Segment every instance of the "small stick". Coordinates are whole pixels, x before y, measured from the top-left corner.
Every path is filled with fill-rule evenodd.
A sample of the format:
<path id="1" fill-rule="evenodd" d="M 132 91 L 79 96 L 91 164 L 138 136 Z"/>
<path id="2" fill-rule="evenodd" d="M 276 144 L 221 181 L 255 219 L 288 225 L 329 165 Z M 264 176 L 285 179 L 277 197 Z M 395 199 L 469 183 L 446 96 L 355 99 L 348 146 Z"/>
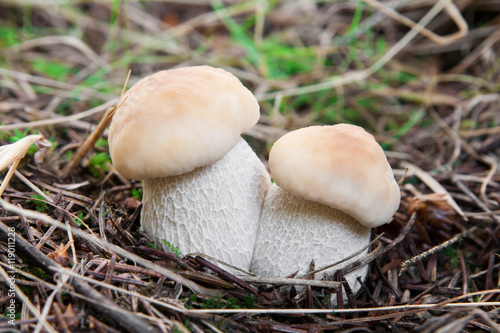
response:
<path id="1" fill-rule="evenodd" d="M 149 255 L 151 255 L 169 260 L 180 266 L 188 271 L 195 272 L 197 272 L 189 262 L 185 260 L 180 258 L 175 254 L 171 252 L 169 253 L 159 250 L 144 245 L 140 245 L 136 248 L 143 252 Z"/>
<path id="2" fill-rule="evenodd" d="M 487 205 L 488 203 L 488 199 L 486 195 L 486 186 L 487 188 L 489 182 L 493 177 L 496 173 L 498 166 L 496 161 L 494 157 L 490 156 L 483 156 L 483 162 L 484 162 L 490 166 L 490 170 L 488 171 L 481 184 L 480 189 L 480 197 L 483 202 Z"/>
<path id="3" fill-rule="evenodd" d="M 36 249 L 39 250 L 42 248 L 45 243 L 55 230 L 58 227 L 55 225 L 51 225 L 51 226 L 43 236 L 40 240 L 36 246 Z M 74 203 L 72 200 L 65 209 L 69 211 L 69 210 L 73 207 Z M 61 221 L 64 215 L 61 214 L 58 219 L 57 221 Z"/>
<path id="4" fill-rule="evenodd" d="M 49 244 L 47 244 L 55 249 L 57 249 L 57 246 L 53 244 L 56 242 L 49 241 L 49 239 L 52 234 L 57 228 L 56 226 L 51 226 L 47 231 L 41 238 L 39 237 L 37 237 L 41 240 L 36 244 L 33 244 L 37 250 L 41 250 L 41 248 L 47 243 L 45 242 L 49 242 Z M 62 216 L 59 218 L 62 219 Z M 61 221 L 59 220 L 58 220 L 59 222 Z"/>
<path id="5" fill-rule="evenodd" d="M 416 219 L 416 214 L 414 211 L 405 225 L 401 230 L 399 235 L 392 241 L 392 243 L 387 246 L 383 249 L 382 254 L 384 254 L 393 248 L 406 237 L 406 236 L 415 223 Z"/>
<path id="6" fill-rule="evenodd" d="M 55 329 L 43 318 L 41 316 L 38 310 L 20 288 L 15 288 L 15 293 L 18 298 L 22 301 L 22 303 L 26 305 L 30 311 L 36 318 L 39 324 L 43 326 L 47 331 L 52 333 L 56 333 Z M 5 270 L 0 266 L 0 277 L 5 281 L 9 281 L 9 276 Z M 4 224 L 0 222 L 0 227 L 1 231 L 6 234 L 0 236 L 7 236 L 9 232 Z M 17 243 L 20 239 L 16 236 L 16 246 L 17 248 Z M 5 241 L 8 239 L 5 237 Z M 29 243 L 25 242 L 30 246 Z"/>
<path id="7" fill-rule="evenodd" d="M 136 266 L 129 265 L 121 263 L 115 263 L 115 271 L 127 272 L 129 273 L 140 274 L 151 277 L 158 278 L 162 278 L 162 275 L 155 272 L 149 269 L 144 268 Z M 92 265 L 91 266 L 95 265 L 99 265 L 104 262 L 106 263 L 109 262 L 109 259 L 105 259 L 97 258 L 92 260 L 88 263 Z"/>
<path id="8" fill-rule="evenodd" d="M 71 332 L 67 323 L 63 316 L 63 314 L 60 308 L 57 303 L 52 303 L 52 308 L 53 308 L 56 315 L 57 322 L 62 328 L 63 332 Z"/>
<path id="9" fill-rule="evenodd" d="M 229 264 L 223 261 L 205 254 L 203 253 L 190 253 L 185 256 L 187 257 L 202 257 L 210 261 L 210 262 L 214 262 L 221 265 L 234 269 L 234 270 L 242 273 L 247 275 L 256 276 L 256 275 L 250 272 L 244 270 L 240 268 Z"/>
<path id="10" fill-rule="evenodd" d="M 481 209 L 486 213 L 487 213 L 490 218 L 498 223 L 500 223 L 500 219 L 495 213 L 490 210 L 488 206 L 475 195 L 463 182 L 456 177 L 453 174 L 451 179 L 454 184 L 466 195 Z"/>
<path id="11" fill-rule="evenodd" d="M 358 276 L 357 279 L 358 282 L 361 286 L 363 290 L 369 299 L 374 305 L 375 307 L 379 307 L 380 305 L 370 292 L 370 291 L 367 286 L 364 282 L 361 277 Z"/>
<path id="12" fill-rule="evenodd" d="M 465 36 L 469 31 L 467 23 L 455 5 L 451 1 L 445 4 L 444 8 L 452 20 L 458 27 L 460 31 L 444 36 L 438 35 L 424 26 L 419 26 L 419 23 L 414 22 L 387 5 L 375 0 L 365 0 L 365 2 L 380 11 L 384 13 L 393 19 L 410 28 L 418 27 L 420 31 L 418 32 L 436 43 L 442 45 L 446 45 Z"/>
<path id="13" fill-rule="evenodd" d="M 97 141 L 102 135 L 102 134 L 111 122 L 112 116 L 117 107 L 116 105 L 107 111 L 92 134 L 88 137 L 78 149 L 69 162 L 62 171 L 61 176 L 62 179 L 67 179 L 76 167 L 87 154 L 94 146 Z"/>
<path id="14" fill-rule="evenodd" d="M 16 325 L 22 326 L 20 327 L 26 326 L 29 324 L 35 324 L 38 322 L 38 318 L 34 317 L 29 318 L 25 318 L 21 317 L 23 318 L 16 320 Z M 7 330 L 12 328 L 11 324 L 8 321 L 4 321 L 0 323 L 0 331 L 1 333 L 3 329 Z M 56 321 L 56 319 L 54 315 L 46 317 L 46 321 L 47 323 Z"/>
<path id="15" fill-rule="evenodd" d="M 462 253 L 462 251 L 458 250 L 458 254 L 460 262 L 460 269 L 462 277 L 462 283 L 463 281 L 462 288 L 462 293 L 465 294 L 468 292 L 469 284 L 469 278 L 467 272 L 467 270 L 464 257 Z"/>
<path id="16" fill-rule="evenodd" d="M 104 201 L 101 201 L 98 217 L 99 230 L 101 238 L 105 241 L 108 241 L 106 234 L 106 229 L 104 217 Z"/>
<path id="17" fill-rule="evenodd" d="M 8 184 L 13 175 L 15 170 L 19 164 L 21 160 L 17 160 L 12 163 L 12 164 L 1 185 L 0 188 L 0 196 L 2 195 Z"/>
<path id="18" fill-rule="evenodd" d="M 316 267 L 314 259 L 312 259 L 310 263 L 310 265 L 309 269 L 310 273 L 308 277 L 308 279 L 313 280 L 315 279 L 315 275 L 314 272 Z"/>
<path id="19" fill-rule="evenodd" d="M 256 284 L 284 285 L 310 286 L 314 287 L 333 288 L 337 288 L 340 286 L 340 282 L 335 281 L 317 280 L 302 279 L 288 278 L 275 278 L 265 277 L 243 276 L 238 276 L 239 279 L 246 282 Z"/>
<path id="20" fill-rule="evenodd" d="M 429 280 L 428 275 L 425 269 L 421 260 L 418 260 L 416 261 L 418 269 L 423 280 L 423 281 L 427 282 Z M 418 254 L 417 249 L 412 237 L 408 237 L 408 244 L 410 248 L 411 252 L 411 253 L 414 257 L 418 256 Z"/>
<path id="21" fill-rule="evenodd" d="M 253 288 L 249 285 L 234 275 L 226 271 L 210 262 L 204 258 L 200 256 L 196 256 L 195 258 L 196 262 L 197 262 L 203 266 L 206 267 L 214 272 L 226 280 L 231 282 L 245 290 L 255 295 L 258 295 L 254 288 Z"/>
<path id="22" fill-rule="evenodd" d="M 42 329 L 42 327 L 41 322 L 46 320 L 45 319 L 48 315 L 50 310 L 52 307 L 55 296 L 60 293 L 70 277 L 68 276 L 60 276 L 56 279 L 55 275 L 53 280 L 57 280 L 57 284 L 55 289 L 53 289 L 52 293 L 46 298 L 41 314 L 39 322 L 35 328 L 34 333 L 40 333 Z"/>
<path id="23" fill-rule="evenodd" d="M 341 286 L 336 294 L 337 300 L 337 305 L 339 309 L 344 309 L 344 294 L 342 286 Z M 341 271 L 337 271 L 335 274 L 336 280 L 341 281 L 341 283 L 343 283 L 342 278 L 342 273 Z M 341 317 L 345 319 L 345 315 L 341 313 Z"/>
<path id="24" fill-rule="evenodd" d="M 184 312 L 185 308 L 180 306 L 180 304 L 164 297 L 161 301 L 142 294 L 112 285 L 107 285 L 104 283 L 90 277 L 80 275 L 72 270 L 66 269 L 60 266 L 60 270 L 56 274 L 69 276 L 87 283 L 102 287 L 105 287 L 118 293 L 122 293 L 126 295 L 130 295 L 137 298 L 148 301 L 148 303 L 154 304 L 178 313 Z M 36 287 L 42 285 L 49 289 L 56 289 L 57 286 L 49 283 L 31 274 L 14 267 L 17 274 L 24 276 L 37 282 L 30 282 L 32 287 Z M 92 304 L 95 303 L 99 303 L 99 300 L 92 299 L 91 297 L 76 292 L 71 288 L 69 288 L 64 291 L 80 299 Z M 25 285 L 29 281 L 15 279 L 18 284 L 22 281 Z M 6 264 L 0 262 L 0 266 L 11 268 Z M 115 277 L 116 281 L 122 281 L 124 278 Z M 99 273 L 104 278 L 104 273 Z M 141 317 L 140 313 L 136 314 Z M 1 231 L 1 225 L 0 227 L 0 233 Z M 58 269 L 55 266 L 54 269 Z M 2 237 L 1 232 L 0 237 Z"/>
<path id="25" fill-rule="evenodd" d="M 142 266 L 153 270 L 165 276 L 169 279 L 181 284 L 191 289 L 196 292 L 211 295 L 220 295 L 220 292 L 216 290 L 202 286 L 190 280 L 184 278 L 178 274 L 144 259 L 139 256 L 124 250 L 124 249 L 111 243 L 106 242 L 97 237 L 93 233 L 89 234 L 77 228 L 70 227 L 74 235 L 78 236 L 85 241 L 88 246 L 96 246 L 96 245 L 105 250 L 114 252 L 123 257 L 126 257 L 134 261 Z M 69 229 L 66 225 L 56 220 L 45 214 L 34 211 L 22 209 L 0 198 L 0 206 L 6 210 L 15 214 L 21 215 L 47 223 L 51 225 L 57 225 L 60 229 L 65 230 Z M 0 232 L 0 237 L 2 236 Z"/>
<path id="26" fill-rule="evenodd" d="M 19 180 L 20 180 L 37 194 L 41 196 L 42 198 L 48 202 L 53 203 L 54 203 L 54 200 L 47 195 L 37 187 L 29 180 L 22 174 L 19 171 L 15 170 L 14 173 Z"/>
<path id="27" fill-rule="evenodd" d="M 306 308 L 313 308 L 313 295 L 311 286 L 310 285 L 306 287 Z"/>
<path id="28" fill-rule="evenodd" d="M 408 174 L 409 170 L 409 168 L 408 167 L 404 167 L 404 173 L 402 177 L 401 177 L 397 183 L 400 187 L 402 185 L 406 178 Z"/>
<path id="29" fill-rule="evenodd" d="M 400 270 L 397 276 L 401 276 L 403 272 L 405 272 L 408 266 L 424 258 L 445 248 L 462 239 L 470 234 L 474 232 L 479 228 L 475 227 L 469 229 L 438 245 L 416 256 L 401 263 Z"/>
<path id="30" fill-rule="evenodd" d="M 375 243 L 383 234 L 380 234 L 372 241 L 366 246 L 356 252 L 345 258 L 339 261 L 334 263 L 307 273 L 307 274 L 298 277 L 301 278 L 307 278 L 308 275 L 316 274 L 320 272 L 331 268 L 349 260 L 357 256 L 363 252 Z M 372 260 L 368 261 L 362 261 L 366 264 Z M 344 269 L 348 267 L 347 265 Z M 371 251 L 374 252 L 376 251 Z"/>
<path id="31" fill-rule="evenodd" d="M 486 287 L 488 290 L 493 289 L 493 267 L 495 262 L 495 258 L 496 254 L 494 253 L 490 253 L 488 265 L 488 268 L 486 278 Z"/>
<path id="32" fill-rule="evenodd" d="M 13 130 L 48 126 L 53 125 L 58 125 L 68 123 L 89 117 L 102 112 L 109 107 L 117 103 L 118 99 L 115 98 L 111 100 L 94 108 L 75 114 L 68 116 L 63 116 L 55 118 L 45 119 L 36 121 L 19 123 L 12 124 L 6 125 L 1 125 L 0 130 L 5 131 L 9 131 Z"/>
<path id="33" fill-rule="evenodd" d="M 106 111 L 106 112 L 99 123 L 97 127 L 87 139 L 83 143 L 78 149 L 76 153 L 62 171 L 61 176 L 62 179 L 67 179 L 76 167 L 87 154 L 94 146 L 97 141 L 102 135 L 102 134 L 109 125 L 116 110 L 121 104 L 125 100 L 122 100 L 120 104 L 113 107 Z M 122 90 L 122 97 L 130 77 L 131 71 L 129 70 L 125 83 Z"/>
<path id="34" fill-rule="evenodd" d="M 71 279 L 70 282 L 76 292 L 87 296 L 98 301 L 100 304 L 94 303 L 92 305 L 96 311 L 101 312 L 130 332 L 135 332 L 139 333 L 152 332 L 152 327 L 137 316 L 130 312 L 120 308 L 114 302 L 110 300 L 86 283 L 78 279 Z M 38 266 L 48 273 L 54 276 L 64 268 L 39 251 L 20 236 L 16 234 L 16 249 L 19 253 L 35 263 Z M 0 239 L 6 240 L 8 233 L 7 227 L 2 223 L 0 223 Z"/>
<path id="35" fill-rule="evenodd" d="M 35 237 L 34 239 L 33 233 L 27 220 L 26 217 L 22 216 L 21 217 L 21 224 L 25 230 L 30 243 L 32 243 L 36 242 Z M 18 207 L 22 207 L 18 204 L 17 205 Z"/>

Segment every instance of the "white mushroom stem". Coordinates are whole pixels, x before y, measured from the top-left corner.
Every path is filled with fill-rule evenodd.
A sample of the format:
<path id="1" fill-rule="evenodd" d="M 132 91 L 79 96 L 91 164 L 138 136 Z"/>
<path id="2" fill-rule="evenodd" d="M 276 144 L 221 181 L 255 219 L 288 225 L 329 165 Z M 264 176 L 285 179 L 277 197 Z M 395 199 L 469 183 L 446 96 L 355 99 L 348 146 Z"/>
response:
<path id="1" fill-rule="evenodd" d="M 303 199 L 273 184 L 267 192 L 262 213 L 251 269 L 253 273 L 265 277 L 286 277 L 299 270 L 298 276 L 308 273 L 310 264 L 313 259 L 317 268 L 324 267 L 339 261 L 366 247 L 370 241 L 370 228 L 362 225 L 351 216 L 322 204 Z M 368 267 L 364 266 L 346 275 L 345 278 L 355 293 L 361 287 L 356 279 L 359 275 L 364 279 L 367 273 Z M 316 274 L 316 279 L 322 279 L 324 273 L 331 275 L 337 270 L 360 258 L 356 257 L 323 272 Z"/>
<path id="2" fill-rule="evenodd" d="M 265 167 L 247 143 L 241 137 L 236 146 L 221 159 L 213 164 L 198 168 L 184 175 L 144 180 L 143 206 L 141 220 L 142 229 L 152 237 L 156 244 L 162 245 L 165 250 L 169 250 L 163 240 L 179 248 L 183 254 L 201 252 L 244 270 L 249 270 L 264 197 L 271 181 Z"/>

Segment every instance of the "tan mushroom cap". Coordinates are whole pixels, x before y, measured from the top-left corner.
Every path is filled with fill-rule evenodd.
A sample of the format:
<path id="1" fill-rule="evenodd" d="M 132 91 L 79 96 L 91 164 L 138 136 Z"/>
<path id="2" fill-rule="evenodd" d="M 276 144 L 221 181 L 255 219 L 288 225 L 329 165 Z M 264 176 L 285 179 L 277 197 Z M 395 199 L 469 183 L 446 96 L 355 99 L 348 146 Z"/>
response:
<path id="1" fill-rule="evenodd" d="M 235 146 L 241 133 L 246 131 L 256 124 L 260 115 L 258 102 L 251 92 L 232 74 L 224 70 L 207 66 L 194 66 L 158 72 L 139 81 L 124 95 L 113 117 L 109 135 L 110 153 L 114 167 L 122 176 L 133 179 L 156 178 L 183 174 L 196 168 L 210 164 L 220 159 Z"/>
<path id="2" fill-rule="evenodd" d="M 339 210 L 350 215 L 367 227 L 376 227 L 388 222 L 399 207 L 400 199 L 400 190 L 386 157 L 381 147 L 372 136 L 360 127 L 346 124 L 339 124 L 331 126 L 313 126 L 293 131 L 280 138 L 273 146 L 269 158 L 269 163 L 272 176 L 277 185 L 288 191 L 307 200 L 315 201 Z"/>

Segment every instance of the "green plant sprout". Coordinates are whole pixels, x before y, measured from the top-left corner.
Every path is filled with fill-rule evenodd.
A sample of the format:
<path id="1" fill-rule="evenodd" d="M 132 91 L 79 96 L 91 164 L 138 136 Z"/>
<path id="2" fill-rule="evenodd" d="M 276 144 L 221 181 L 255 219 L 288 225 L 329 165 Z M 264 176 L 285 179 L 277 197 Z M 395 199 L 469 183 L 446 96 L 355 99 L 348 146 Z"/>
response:
<path id="1" fill-rule="evenodd" d="M 381 144 L 382 148 L 385 149 L 389 149 L 391 144 L 404 135 L 413 128 L 422 120 L 426 113 L 425 110 L 417 110 L 419 111 L 410 112 L 409 117 L 409 119 L 402 125 L 397 128 L 391 138 L 385 142 Z"/>
<path id="2" fill-rule="evenodd" d="M 165 245 L 169 248 L 171 253 L 173 253 L 179 257 L 181 257 L 183 256 L 179 249 L 179 247 L 174 245 L 169 242 L 165 240 L 162 240 Z"/>
<path id="3" fill-rule="evenodd" d="M 241 308 L 249 308 L 247 309 L 254 308 L 258 308 L 260 305 L 260 299 L 250 294 L 247 294 L 244 300 L 241 304 Z"/>
<path id="4" fill-rule="evenodd" d="M 154 249 L 159 250 L 159 248 L 155 243 L 149 242 L 146 244 L 146 246 Z"/>
<path id="5" fill-rule="evenodd" d="M 143 189 L 141 188 L 132 188 L 131 192 L 132 196 L 138 200 L 142 201 L 143 191 Z"/>
<path id="6" fill-rule="evenodd" d="M 83 212 L 78 213 L 76 216 L 73 216 L 73 219 L 78 226 L 80 226 L 84 225 L 83 221 L 85 217 Z"/>
<path id="7" fill-rule="evenodd" d="M 42 57 L 37 57 L 32 65 L 34 71 L 41 73 L 45 76 L 59 81 L 64 81 L 68 79 L 68 78 L 76 73 L 76 69 L 72 67 L 66 66 L 56 61 L 51 61 L 47 60 Z"/>
<path id="8" fill-rule="evenodd" d="M 16 142 L 20 140 L 29 135 L 29 130 L 30 132 L 31 128 L 29 128 L 22 132 L 20 130 L 16 129 L 13 130 L 12 133 L 3 131 L 4 132 L 0 132 L 0 138 L 5 139 L 12 143 Z M 36 146 L 32 145 L 28 150 L 27 155 L 33 155 L 37 150 Z"/>
<path id="9" fill-rule="evenodd" d="M 103 139 L 102 137 L 98 139 L 95 145 L 96 147 L 105 148 L 107 149 L 109 145 L 108 140 L 104 138 Z"/>
<path id="10" fill-rule="evenodd" d="M 111 160 L 108 152 L 99 152 L 94 154 L 89 157 L 89 168 L 92 175 L 98 178 L 102 177 L 101 176 L 100 170 L 101 171 L 105 172 L 111 170 Z"/>
<path id="11" fill-rule="evenodd" d="M 33 199 L 26 200 L 28 201 L 26 202 L 31 202 L 35 204 L 35 207 L 36 211 L 43 213 L 45 213 L 49 211 L 48 206 L 44 198 L 38 194 L 32 194 L 28 196 Z M 43 192 L 48 195 L 49 195 L 49 192 L 47 192 L 44 190 Z"/>
<path id="12" fill-rule="evenodd" d="M 17 44 L 20 42 L 18 34 L 18 30 L 17 28 L 9 27 L 4 27 L 0 28 L 0 48 L 12 46 Z"/>
<path id="13" fill-rule="evenodd" d="M 242 302 L 236 298 L 232 297 L 225 299 L 219 296 L 206 297 L 201 300 L 201 309 L 247 309 L 258 308 L 260 304 L 259 299 L 250 294 L 247 294 Z M 194 294 L 185 299 L 185 307 L 188 309 L 192 309 L 198 295 Z"/>

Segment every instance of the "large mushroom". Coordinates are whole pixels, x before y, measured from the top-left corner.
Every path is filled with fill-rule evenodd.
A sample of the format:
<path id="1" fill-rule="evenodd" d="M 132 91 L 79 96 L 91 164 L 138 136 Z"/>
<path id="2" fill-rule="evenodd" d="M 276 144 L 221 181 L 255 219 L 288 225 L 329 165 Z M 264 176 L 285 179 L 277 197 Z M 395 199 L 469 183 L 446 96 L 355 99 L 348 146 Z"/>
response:
<path id="1" fill-rule="evenodd" d="M 372 136 L 360 127 L 346 124 L 340 124 L 331 126 L 313 126 L 290 132 L 279 139 L 271 149 L 269 160 L 271 175 L 275 183 L 267 192 L 258 233 L 251 269 L 257 275 L 269 277 L 286 277 L 298 271 L 300 276 L 309 272 L 311 260 L 315 261 L 316 268 L 322 268 L 337 262 L 367 247 L 370 241 L 370 230 L 389 221 L 399 206 L 400 200 L 400 191 L 389 164 L 382 149 Z M 367 271 L 367 265 L 345 276 L 348 283 L 355 292 L 359 289 L 358 276 L 365 278 Z M 325 273 L 330 274 L 360 258 L 356 257 L 315 276 L 319 279 Z"/>
<path id="2" fill-rule="evenodd" d="M 240 134 L 250 129 L 258 121 L 260 113 L 258 103 L 252 93 L 232 74 L 224 70 L 206 66 L 195 66 L 158 72 L 139 81 L 124 95 L 114 114 L 109 134 L 110 153 L 115 170 L 124 177 L 143 181 L 143 206 L 141 216 L 141 228 L 154 239 L 157 245 L 169 250 L 167 243 L 178 247 L 183 254 L 198 252 L 203 253 L 243 269 L 249 268 L 265 192 L 270 184 L 270 178 L 263 164 Z"/>

